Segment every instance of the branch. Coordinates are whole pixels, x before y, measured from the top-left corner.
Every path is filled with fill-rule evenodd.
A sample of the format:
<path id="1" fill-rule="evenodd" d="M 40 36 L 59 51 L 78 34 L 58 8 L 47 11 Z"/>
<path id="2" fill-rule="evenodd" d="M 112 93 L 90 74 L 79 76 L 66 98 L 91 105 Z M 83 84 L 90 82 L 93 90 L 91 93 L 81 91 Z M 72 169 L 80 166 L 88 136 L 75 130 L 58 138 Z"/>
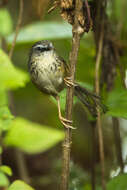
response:
<path id="1" fill-rule="evenodd" d="M 120 132 L 119 119 L 115 117 L 112 117 L 113 128 L 114 136 L 115 145 L 117 157 L 118 163 L 119 164 L 121 169 L 121 173 L 125 172 L 124 171 L 124 164 L 122 156 L 122 150 L 121 141 Z"/>
<path id="2" fill-rule="evenodd" d="M 2 134 L 0 130 L 0 148 L 2 149 Z M 0 167 L 2 164 L 2 151 L 1 149 L 0 152 L 1 150 L 0 155 Z"/>
<path id="3" fill-rule="evenodd" d="M 82 8 L 82 0 L 76 0 L 75 5 L 75 11 L 74 24 L 72 30 L 73 35 L 72 42 L 72 49 L 70 53 L 70 59 L 69 57 L 70 65 L 70 76 L 72 80 L 72 82 L 74 82 L 75 76 L 75 72 L 77 60 L 80 43 L 81 36 L 82 32 L 82 30 L 79 25 L 78 20 L 78 15 L 79 15 Z M 62 176 L 60 189 L 63 190 L 68 190 L 69 180 L 69 170 L 70 156 L 71 134 L 71 130 L 70 128 L 66 128 L 65 131 L 65 138 L 63 144 L 63 161 Z M 73 87 L 71 87 L 67 89 L 66 102 L 66 118 L 70 120 L 72 119 L 73 98 Z"/>
<path id="4" fill-rule="evenodd" d="M 19 31 L 22 21 L 23 11 L 23 0 L 20 0 L 20 6 L 19 4 L 20 9 L 19 7 L 19 12 L 18 21 L 16 27 L 15 34 L 12 44 L 9 54 L 9 58 L 11 59 L 13 54 L 14 49 L 16 42 L 16 41 Z"/>
<path id="5" fill-rule="evenodd" d="M 100 110 L 98 105 L 97 107 L 97 127 L 99 139 L 99 143 L 100 155 L 101 166 L 102 182 L 102 186 L 103 190 L 106 190 L 105 177 L 105 173 L 104 158 L 104 152 L 103 137 L 102 131 L 101 120 L 101 115 Z M 96 59 L 95 74 L 95 91 L 98 96 L 100 92 L 100 82 L 99 71 L 102 55 L 103 41 L 104 33 L 103 26 L 103 22 L 102 24 L 100 36 L 100 39 L 98 45 L 98 50 Z"/>
<path id="6" fill-rule="evenodd" d="M 96 157 L 97 152 L 96 151 L 97 144 L 96 133 L 96 121 L 92 121 L 94 122 L 91 122 L 91 126 L 92 132 L 91 136 L 92 142 L 92 152 L 91 167 L 91 182 L 92 190 L 96 190 L 96 175 L 95 171 Z"/>
<path id="7" fill-rule="evenodd" d="M 15 150 L 14 154 L 15 152 L 16 162 L 20 178 L 28 184 L 30 184 L 31 180 L 30 182 L 30 179 L 27 168 L 26 163 L 25 157 L 24 153 L 17 149 L 15 149 Z"/>

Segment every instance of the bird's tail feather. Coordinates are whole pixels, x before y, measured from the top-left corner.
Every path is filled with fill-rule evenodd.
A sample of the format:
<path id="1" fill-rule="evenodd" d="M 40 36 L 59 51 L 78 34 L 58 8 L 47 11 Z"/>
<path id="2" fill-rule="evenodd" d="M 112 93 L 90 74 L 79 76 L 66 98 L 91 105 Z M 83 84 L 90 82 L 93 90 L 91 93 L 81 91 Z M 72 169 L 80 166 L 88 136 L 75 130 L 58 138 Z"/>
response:
<path id="1" fill-rule="evenodd" d="M 104 111 L 104 114 L 107 110 L 107 108 L 103 103 L 102 105 L 100 96 L 97 95 L 89 91 L 83 87 L 76 83 L 75 85 L 74 92 L 77 97 L 88 109 L 91 114 L 95 117 L 97 116 L 97 106 L 99 105 L 103 113 Z"/>

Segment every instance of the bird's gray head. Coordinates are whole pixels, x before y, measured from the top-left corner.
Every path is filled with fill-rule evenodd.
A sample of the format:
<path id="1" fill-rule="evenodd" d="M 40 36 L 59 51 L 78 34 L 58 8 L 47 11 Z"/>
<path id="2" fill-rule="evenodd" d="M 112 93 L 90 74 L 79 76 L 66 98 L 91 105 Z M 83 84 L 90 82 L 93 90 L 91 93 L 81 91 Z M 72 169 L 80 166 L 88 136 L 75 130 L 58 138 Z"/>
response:
<path id="1" fill-rule="evenodd" d="M 52 42 L 45 40 L 37 42 L 32 46 L 32 52 L 30 53 L 35 53 L 40 54 L 44 52 L 50 51 L 54 49 L 54 47 L 52 43 Z"/>

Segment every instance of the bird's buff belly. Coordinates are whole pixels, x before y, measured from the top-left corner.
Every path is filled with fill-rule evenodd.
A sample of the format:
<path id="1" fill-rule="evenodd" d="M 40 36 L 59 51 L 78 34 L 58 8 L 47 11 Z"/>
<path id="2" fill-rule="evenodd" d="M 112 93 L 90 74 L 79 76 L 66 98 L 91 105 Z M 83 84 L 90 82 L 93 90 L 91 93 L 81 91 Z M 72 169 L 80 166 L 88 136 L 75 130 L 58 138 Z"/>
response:
<path id="1" fill-rule="evenodd" d="M 43 92 L 51 95 L 57 95 L 59 91 L 60 92 L 64 87 L 64 81 L 62 75 L 58 75 L 58 73 L 56 72 L 51 72 L 51 70 L 49 70 L 45 71 L 44 67 L 42 71 L 42 69 L 37 69 L 37 73 L 33 73 L 35 74 L 32 78 L 34 79 L 32 80 L 35 85 Z M 36 81 L 35 79 L 36 76 Z"/>

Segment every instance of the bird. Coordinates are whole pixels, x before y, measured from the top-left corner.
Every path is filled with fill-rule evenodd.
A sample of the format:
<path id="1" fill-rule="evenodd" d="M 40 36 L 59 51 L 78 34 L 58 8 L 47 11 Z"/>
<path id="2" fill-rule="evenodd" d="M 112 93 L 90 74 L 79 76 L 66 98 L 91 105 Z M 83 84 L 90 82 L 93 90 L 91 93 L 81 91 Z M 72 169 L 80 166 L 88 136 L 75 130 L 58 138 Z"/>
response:
<path id="1" fill-rule="evenodd" d="M 72 82 L 70 76 L 69 78 L 69 73 L 70 69 L 69 66 L 61 56 L 59 56 L 52 42 L 51 42 L 47 40 L 42 40 L 33 44 L 33 45 L 30 50 L 29 54 L 28 65 L 28 69 L 30 74 L 31 80 L 36 87 L 42 92 L 49 95 L 53 96 L 56 100 L 57 101 L 58 113 L 59 118 L 64 127 L 73 129 L 72 122 L 73 121 L 69 120 L 62 116 L 61 112 L 60 103 L 60 92 L 65 88 L 72 85 L 74 89 L 74 95 L 78 97 L 78 98 L 88 109 L 92 116 L 96 116 L 97 112 L 97 104 L 101 107 L 104 112 L 106 111 L 105 105 L 102 104 L 99 96 L 89 91 L 85 88 L 80 85 L 76 82 Z"/>

